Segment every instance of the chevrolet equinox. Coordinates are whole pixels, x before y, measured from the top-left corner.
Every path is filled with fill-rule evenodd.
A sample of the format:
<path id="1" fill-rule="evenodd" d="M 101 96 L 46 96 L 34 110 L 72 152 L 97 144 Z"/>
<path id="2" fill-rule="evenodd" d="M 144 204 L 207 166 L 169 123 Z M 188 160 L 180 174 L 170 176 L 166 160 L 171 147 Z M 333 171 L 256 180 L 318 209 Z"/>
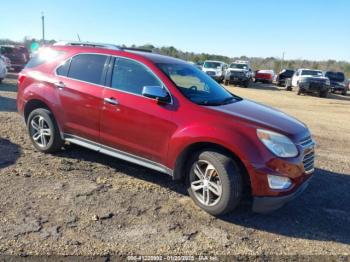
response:
<path id="1" fill-rule="evenodd" d="M 314 142 L 308 129 L 303 123 L 279 111 L 232 94 L 201 70 L 181 60 L 140 50 L 131 50 L 112 45 L 102 44 L 65 42 L 42 48 L 29 62 L 19 75 L 17 104 L 18 110 L 24 118 L 31 141 L 37 150 L 48 153 L 60 150 L 65 142 L 75 144 L 170 175 L 175 180 L 182 180 L 194 202 L 208 213 L 218 215 L 232 211 L 240 202 L 245 189 L 253 196 L 253 211 L 263 213 L 279 208 L 302 192 L 307 186 L 314 169 Z"/>

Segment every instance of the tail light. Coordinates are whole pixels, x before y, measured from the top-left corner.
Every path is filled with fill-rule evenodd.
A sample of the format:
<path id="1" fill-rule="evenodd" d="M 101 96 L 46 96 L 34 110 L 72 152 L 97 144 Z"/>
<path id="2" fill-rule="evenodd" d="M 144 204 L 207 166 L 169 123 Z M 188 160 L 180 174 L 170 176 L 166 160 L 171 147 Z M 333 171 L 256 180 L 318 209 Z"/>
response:
<path id="1" fill-rule="evenodd" d="M 25 80 L 26 78 L 25 74 L 21 74 L 21 72 L 18 77 L 18 87 L 22 87 L 21 86 Z"/>

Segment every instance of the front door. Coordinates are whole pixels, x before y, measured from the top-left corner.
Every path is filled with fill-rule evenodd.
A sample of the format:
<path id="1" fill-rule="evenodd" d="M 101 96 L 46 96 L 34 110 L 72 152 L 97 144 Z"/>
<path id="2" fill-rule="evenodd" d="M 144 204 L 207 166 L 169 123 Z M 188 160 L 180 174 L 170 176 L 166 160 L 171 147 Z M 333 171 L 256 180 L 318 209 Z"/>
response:
<path id="1" fill-rule="evenodd" d="M 167 155 L 168 143 L 170 137 L 176 128 L 172 121 L 174 107 L 172 103 L 160 104 L 155 100 L 142 96 L 142 90 L 144 86 L 164 86 L 158 78 L 149 68 L 139 62 L 130 59 L 122 58 L 118 58 L 114 61 L 111 79 L 110 88 L 105 88 L 103 93 L 104 105 L 101 114 L 101 121 L 100 134 L 102 144 L 106 145 L 125 152 L 160 163 L 164 163 Z"/>

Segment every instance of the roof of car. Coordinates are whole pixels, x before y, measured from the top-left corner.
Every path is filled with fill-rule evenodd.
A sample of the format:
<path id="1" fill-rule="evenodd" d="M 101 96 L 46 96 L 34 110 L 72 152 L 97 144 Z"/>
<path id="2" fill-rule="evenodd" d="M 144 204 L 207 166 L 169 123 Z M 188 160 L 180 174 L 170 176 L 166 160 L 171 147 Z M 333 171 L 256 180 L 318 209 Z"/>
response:
<path id="1" fill-rule="evenodd" d="M 205 60 L 204 64 L 206 62 L 212 62 L 225 64 L 226 63 L 221 61 L 215 60 Z"/>
<path id="2" fill-rule="evenodd" d="M 147 51 L 143 51 L 139 49 L 130 49 L 126 48 L 124 49 L 117 46 L 114 46 L 117 48 L 112 48 L 100 46 L 91 46 L 69 45 L 62 45 L 56 44 L 52 46 L 53 48 L 63 50 L 68 50 L 66 51 L 72 50 L 84 53 L 88 52 L 92 53 L 95 51 L 98 53 L 103 53 L 111 55 L 122 55 L 123 53 L 127 53 L 142 57 L 154 63 L 185 63 L 187 62 L 176 58 L 175 58 L 168 56 L 158 54 Z"/>

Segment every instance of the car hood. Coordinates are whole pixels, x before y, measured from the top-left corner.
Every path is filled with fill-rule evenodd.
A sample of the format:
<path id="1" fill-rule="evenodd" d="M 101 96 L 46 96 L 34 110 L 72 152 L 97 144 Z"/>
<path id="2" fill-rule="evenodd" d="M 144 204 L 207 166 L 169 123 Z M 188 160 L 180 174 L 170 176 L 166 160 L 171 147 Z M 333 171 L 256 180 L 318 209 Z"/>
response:
<path id="1" fill-rule="evenodd" d="M 247 70 L 243 69 L 229 68 L 228 69 L 229 71 L 242 72 L 247 72 Z"/>
<path id="2" fill-rule="evenodd" d="M 306 125 L 301 122 L 293 117 L 286 114 L 276 109 L 254 102 L 250 100 L 243 99 L 241 101 L 225 105 L 210 107 L 213 109 L 234 117 L 238 120 L 242 120 L 247 123 L 257 128 L 269 129 L 286 135 L 293 139 L 300 139 L 300 136 L 304 136 L 306 132 L 308 132 Z"/>

